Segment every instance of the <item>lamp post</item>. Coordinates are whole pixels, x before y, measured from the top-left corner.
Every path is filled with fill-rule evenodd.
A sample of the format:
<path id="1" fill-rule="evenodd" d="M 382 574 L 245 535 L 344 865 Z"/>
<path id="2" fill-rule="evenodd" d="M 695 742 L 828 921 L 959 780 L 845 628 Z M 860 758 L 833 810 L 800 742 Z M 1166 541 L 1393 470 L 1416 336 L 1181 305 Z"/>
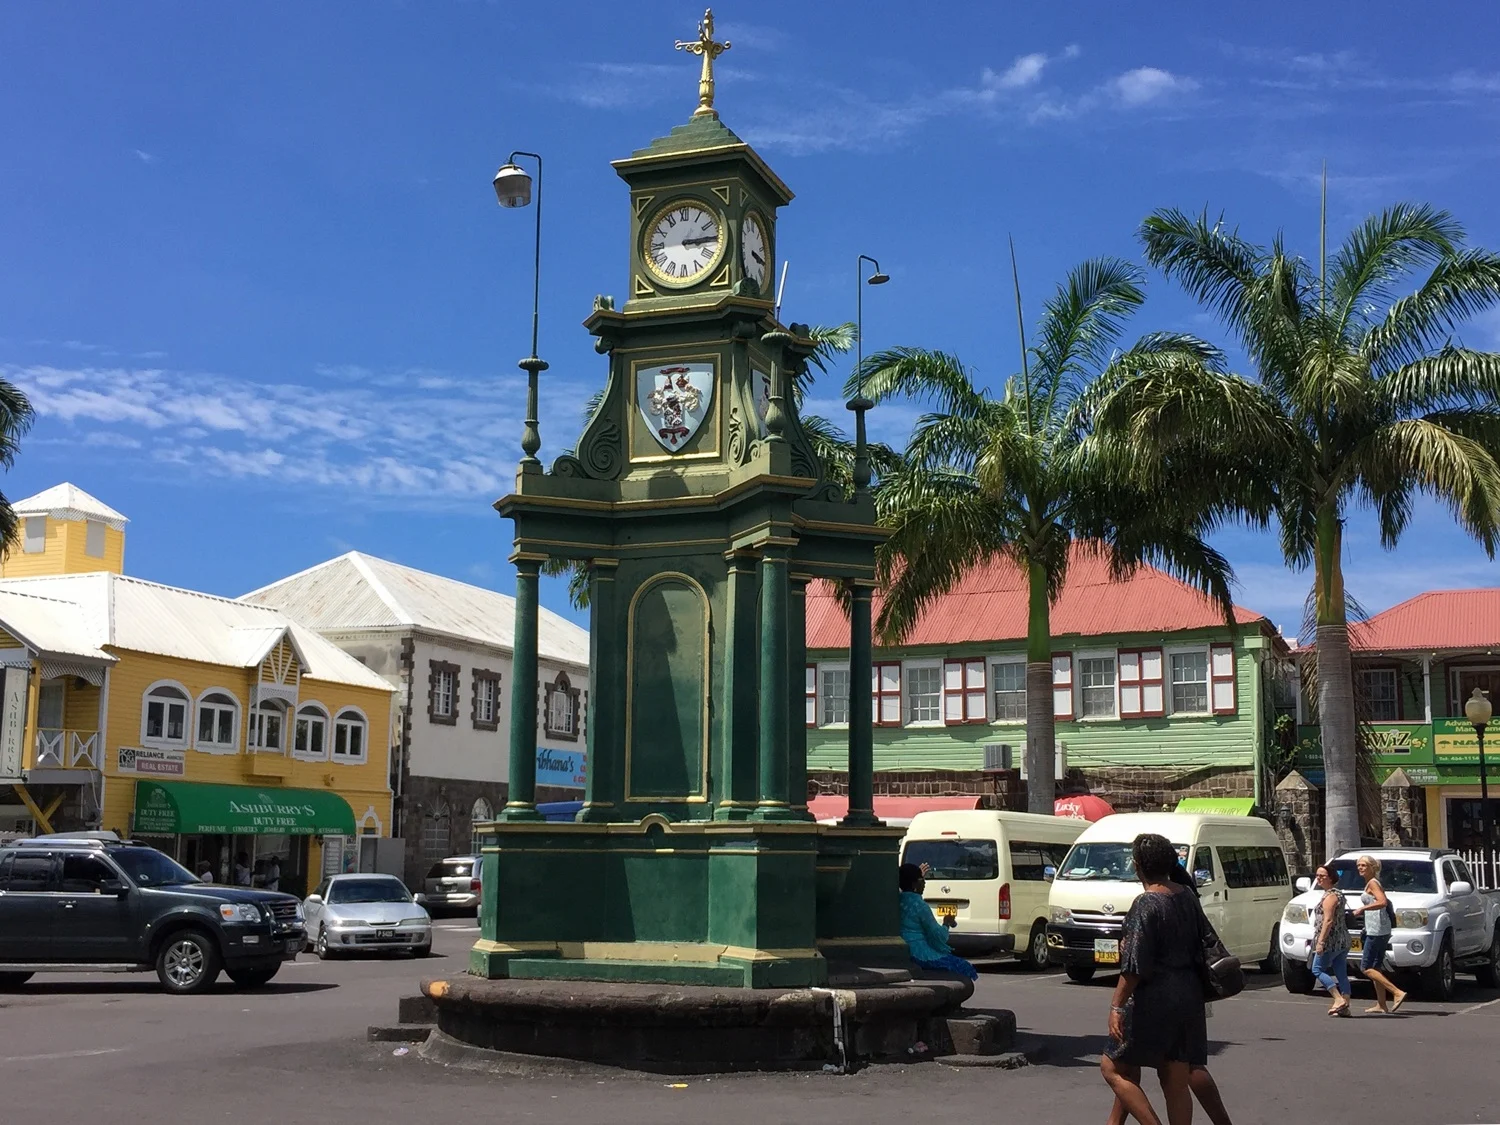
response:
<path id="1" fill-rule="evenodd" d="M 1486 877 L 1493 886 L 1496 882 L 1493 817 L 1488 792 L 1486 763 L 1484 749 L 1484 734 L 1487 725 L 1492 716 L 1492 706 L 1483 690 L 1476 687 L 1464 705 L 1465 715 L 1474 727 L 1477 737 L 1481 794 L 1481 815 L 1484 837 Z"/>
<path id="2" fill-rule="evenodd" d="M 875 405 L 864 395 L 862 364 L 863 325 L 862 320 L 862 297 L 864 284 L 880 285 L 890 281 L 889 276 L 881 271 L 878 260 L 861 253 L 857 259 L 856 268 L 857 272 L 856 369 L 860 379 L 857 395 L 847 403 L 847 408 L 855 413 L 856 439 L 853 477 L 856 494 L 862 494 L 867 491 L 870 479 L 869 459 L 867 450 L 865 412 Z M 867 262 L 874 267 L 874 272 L 866 279 L 862 266 Z"/>
<path id="3" fill-rule="evenodd" d="M 534 246 L 533 297 L 533 310 L 530 354 L 517 365 L 528 374 L 527 412 L 524 424 L 522 443 L 523 455 L 518 465 L 522 473 L 540 473 L 542 466 L 536 455 L 541 446 L 538 424 L 538 374 L 549 367 L 538 355 L 538 343 L 542 162 L 539 154 L 518 150 L 513 152 L 497 172 L 492 181 L 498 204 L 505 208 L 527 207 L 533 199 L 532 177 L 514 161 L 519 157 L 526 157 L 536 161 L 536 222 Z"/>

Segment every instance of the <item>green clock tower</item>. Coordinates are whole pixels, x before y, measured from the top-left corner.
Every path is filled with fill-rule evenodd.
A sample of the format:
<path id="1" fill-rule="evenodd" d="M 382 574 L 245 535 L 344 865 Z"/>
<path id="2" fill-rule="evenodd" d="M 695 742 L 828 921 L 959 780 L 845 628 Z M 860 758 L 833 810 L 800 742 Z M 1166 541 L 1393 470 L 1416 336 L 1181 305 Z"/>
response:
<path id="1" fill-rule="evenodd" d="M 721 122 L 713 106 L 713 63 L 722 50 L 707 12 L 698 39 L 677 46 L 703 58 L 698 107 L 688 122 L 613 165 L 629 191 L 629 298 L 621 309 L 602 297 L 584 324 L 609 362 L 603 397 L 575 448 L 544 472 L 531 430 L 514 491 L 495 505 L 514 524 L 517 589 L 508 805 L 495 823 L 483 827 L 485 901 L 470 970 L 482 976 L 673 982 L 758 987 L 818 984 L 827 979 L 827 960 L 904 961 L 897 920 L 896 865 L 900 831 L 880 825 L 871 812 L 870 695 L 855 689 L 850 700 L 850 815 L 837 826 L 815 824 L 806 807 L 806 729 L 812 697 L 805 670 L 805 590 L 814 579 L 842 585 L 851 608 L 852 685 L 870 679 L 870 599 L 879 529 L 865 488 L 849 498 L 828 480 L 804 433 L 789 389 L 815 347 L 804 324 L 781 325 L 770 297 L 777 257 L 776 219 L 793 194 L 761 157 Z M 574 823 L 545 823 L 535 807 L 536 674 L 537 575 L 549 558 L 587 567 L 591 605 L 591 680 L 586 801 Z"/>

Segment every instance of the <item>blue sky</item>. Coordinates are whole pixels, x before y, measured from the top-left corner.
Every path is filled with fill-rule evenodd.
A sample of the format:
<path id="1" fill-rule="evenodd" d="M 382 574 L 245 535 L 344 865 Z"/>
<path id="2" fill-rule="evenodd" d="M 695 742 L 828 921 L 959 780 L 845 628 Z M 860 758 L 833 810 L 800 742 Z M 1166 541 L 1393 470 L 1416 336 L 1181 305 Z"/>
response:
<path id="1" fill-rule="evenodd" d="M 515 361 L 528 350 L 531 214 L 497 209 L 487 181 L 512 148 L 546 155 L 541 327 L 543 459 L 550 460 L 576 437 L 580 404 L 605 374 L 581 325 L 596 293 L 626 294 L 627 192 L 608 164 L 687 119 L 696 102 L 697 63 L 672 49 L 702 14 L 695 4 L 328 3 L 215 5 L 137 2 L 1 5 L 0 372 L 32 393 L 41 416 L 2 488 L 15 499 L 67 478 L 131 516 L 128 570 L 156 580 L 234 595 L 351 548 L 507 590 L 509 529 L 488 507 L 514 473 L 524 401 Z M 1500 24 L 1481 4 L 1326 5 L 762 3 L 720 5 L 719 109 L 798 193 L 779 221 L 778 253 L 791 263 L 784 318 L 822 324 L 853 319 L 855 256 L 874 254 L 894 280 L 866 300 L 866 348 L 908 343 L 954 351 L 998 387 L 1017 355 L 1004 241 L 1014 235 L 1028 313 L 1077 260 L 1106 253 L 1138 258 L 1134 228 L 1156 206 L 1220 209 L 1247 234 L 1316 254 L 1319 167 L 1327 160 L 1333 235 L 1393 200 L 1424 199 L 1455 212 L 1477 245 L 1500 246 L 1500 69 L 1492 50 Z M 1350 592 L 1373 612 L 1426 588 L 1496 583 L 1497 568 L 1436 509 L 1424 509 L 1397 552 L 1380 551 L 1367 518 L 1356 512 L 1347 538 Z M 1309 579 L 1283 569 L 1272 536 L 1234 530 L 1219 538 L 1241 575 L 1240 600 L 1295 631 Z M 1161 277 L 1132 330 L 1187 329 L 1223 342 L 1222 333 Z M 877 436 L 900 441 L 916 412 L 892 405 L 871 414 Z M 1500 316 L 1465 329 L 1467 343 L 1500 348 Z M 843 417 L 831 378 L 814 408 Z M 556 585 L 543 601 L 567 609 Z"/>

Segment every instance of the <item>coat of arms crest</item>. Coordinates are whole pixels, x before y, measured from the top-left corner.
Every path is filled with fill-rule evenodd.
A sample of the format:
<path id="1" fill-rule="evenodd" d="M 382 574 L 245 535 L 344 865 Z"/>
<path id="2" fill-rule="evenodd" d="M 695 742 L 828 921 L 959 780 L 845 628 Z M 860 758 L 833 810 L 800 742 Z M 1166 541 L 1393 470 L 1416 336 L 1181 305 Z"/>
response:
<path id="1" fill-rule="evenodd" d="M 637 400 L 641 414 L 652 435 L 664 449 L 672 453 L 680 451 L 699 428 L 708 412 L 713 393 L 714 373 L 712 363 L 691 363 L 643 369 L 637 373 Z"/>

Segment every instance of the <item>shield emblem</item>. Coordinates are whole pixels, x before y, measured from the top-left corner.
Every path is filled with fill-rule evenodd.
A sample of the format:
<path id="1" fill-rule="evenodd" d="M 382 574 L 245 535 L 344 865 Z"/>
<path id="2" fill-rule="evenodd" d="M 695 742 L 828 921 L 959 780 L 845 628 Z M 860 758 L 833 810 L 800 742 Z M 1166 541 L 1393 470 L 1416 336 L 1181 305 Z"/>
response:
<path id="1" fill-rule="evenodd" d="M 690 363 L 642 369 L 637 372 L 637 401 L 641 415 L 653 437 L 671 454 L 680 451 L 696 432 L 708 414 L 714 386 L 714 367 L 708 363 Z"/>

